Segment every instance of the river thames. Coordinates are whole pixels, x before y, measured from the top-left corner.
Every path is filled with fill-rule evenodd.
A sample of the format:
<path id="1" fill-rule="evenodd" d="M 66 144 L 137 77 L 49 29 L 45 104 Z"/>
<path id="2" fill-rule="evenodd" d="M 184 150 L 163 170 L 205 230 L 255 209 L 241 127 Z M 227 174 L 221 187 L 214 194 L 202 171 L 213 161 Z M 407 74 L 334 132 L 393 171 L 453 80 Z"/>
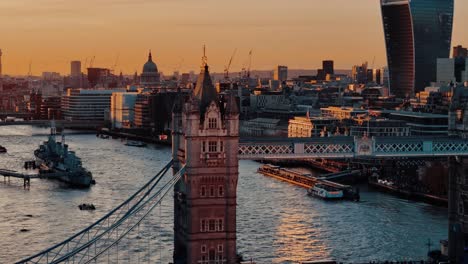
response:
<path id="1" fill-rule="evenodd" d="M 258 163 L 251 161 L 240 161 L 239 168 L 237 226 L 238 251 L 247 259 L 251 258 L 258 263 L 294 263 L 305 260 L 331 258 L 348 263 L 368 262 L 372 260 L 387 260 L 426 259 L 428 238 L 433 242 L 433 249 L 438 248 L 439 240 L 447 238 L 447 209 L 410 201 L 370 190 L 365 186 L 360 186 L 362 202 L 327 202 L 306 196 L 305 189 L 257 174 Z M 91 224 L 127 198 L 163 167 L 171 159 L 171 148 L 151 145 L 145 148 L 126 147 L 121 141 L 100 139 L 93 135 L 71 133 L 65 140 L 82 160 L 83 166 L 92 172 L 97 184 L 86 190 L 68 188 L 60 182 L 36 179 L 32 179 L 30 190 L 24 190 L 22 180 L 12 178 L 9 183 L 0 178 L 0 263 L 10 263 L 38 252 L 63 240 Z M 26 126 L 0 127 L 0 144 L 8 148 L 8 154 L 0 154 L 0 168 L 21 170 L 25 161 L 34 159 L 33 151 L 47 138 L 48 130 Z M 168 195 L 162 205 L 157 207 L 151 216 L 154 221 L 143 236 L 147 238 L 153 254 L 152 262 L 167 263 L 172 260 L 173 207 L 172 195 Z M 94 203 L 96 211 L 80 211 L 77 206 L 82 203 Z"/>

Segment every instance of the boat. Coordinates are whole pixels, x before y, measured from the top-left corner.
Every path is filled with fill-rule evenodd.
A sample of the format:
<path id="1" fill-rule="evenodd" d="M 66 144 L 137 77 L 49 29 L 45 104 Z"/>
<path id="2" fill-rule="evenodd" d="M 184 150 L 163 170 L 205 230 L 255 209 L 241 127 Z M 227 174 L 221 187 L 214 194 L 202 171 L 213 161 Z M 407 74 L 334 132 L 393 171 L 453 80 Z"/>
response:
<path id="1" fill-rule="evenodd" d="M 56 142 L 56 131 L 54 122 L 52 120 L 51 131 L 48 140 L 42 143 L 34 152 L 36 159 L 36 167 L 40 168 L 39 173 L 40 175 L 47 174 L 55 176 L 47 178 L 55 178 L 75 187 L 89 187 L 93 181 L 92 173 L 82 167 L 82 163 L 80 158 L 76 156 L 75 152 L 69 150 L 68 146 L 65 142 L 65 135 L 62 133 L 62 142 Z"/>
<path id="2" fill-rule="evenodd" d="M 78 206 L 80 210 L 94 210 L 96 209 L 94 205 L 92 204 L 88 204 L 82 203 L 84 204 L 81 204 Z"/>
<path id="3" fill-rule="evenodd" d="M 269 164 L 261 166 L 258 170 L 258 172 L 266 176 L 272 177 L 284 181 L 306 188 L 309 195 L 328 200 L 336 200 L 340 199 L 356 201 L 360 200 L 359 190 L 347 185 L 345 185 L 321 178 L 314 177 L 309 173 L 305 173 L 298 171 L 283 168 Z"/>
<path id="4" fill-rule="evenodd" d="M 131 140 L 127 140 L 125 144 L 127 146 L 142 147 L 148 146 L 147 145 L 147 144 L 143 142 Z"/>
<path id="5" fill-rule="evenodd" d="M 321 184 L 315 184 L 312 188 L 308 189 L 308 194 L 317 197 L 327 200 L 342 199 L 344 198 L 344 194 L 342 190 L 329 186 Z"/>
<path id="6" fill-rule="evenodd" d="M 7 149 L 4 147 L 0 145 L 0 153 L 7 153 Z"/>

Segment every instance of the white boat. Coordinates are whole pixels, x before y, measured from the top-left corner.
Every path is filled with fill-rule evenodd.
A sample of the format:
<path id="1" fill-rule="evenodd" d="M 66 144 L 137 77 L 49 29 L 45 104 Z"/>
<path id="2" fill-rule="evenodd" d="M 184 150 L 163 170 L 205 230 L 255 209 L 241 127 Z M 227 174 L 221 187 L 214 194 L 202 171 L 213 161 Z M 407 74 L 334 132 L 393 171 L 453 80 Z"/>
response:
<path id="1" fill-rule="evenodd" d="M 308 190 L 308 194 L 311 195 L 324 199 L 343 199 L 344 197 L 343 191 L 338 189 L 332 188 L 331 187 L 319 184 L 316 184 L 316 185 Z"/>

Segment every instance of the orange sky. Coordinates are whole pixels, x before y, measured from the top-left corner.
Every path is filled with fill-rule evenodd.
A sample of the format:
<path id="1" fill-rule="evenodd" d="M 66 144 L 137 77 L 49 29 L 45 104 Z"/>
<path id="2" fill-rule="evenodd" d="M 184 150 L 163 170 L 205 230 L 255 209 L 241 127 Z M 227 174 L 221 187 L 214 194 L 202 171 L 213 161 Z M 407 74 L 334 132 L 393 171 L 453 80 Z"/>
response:
<path id="1" fill-rule="evenodd" d="M 249 50 L 253 49 L 253 69 L 271 69 L 278 64 L 284 64 L 292 68 L 314 69 L 321 66 L 321 59 L 333 59 L 337 68 L 346 69 L 367 59 L 371 65 L 375 55 L 375 67 L 386 64 L 379 0 L 193 0 L 0 0 L 0 47 L 3 51 L 3 68 L 5 74 L 27 74 L 29 62 L 32 61 L 32 73 L 37 75 L 44 71 L 56 71 L 68 74 L 70 70 L 69 61 L 77 59 L 83 61 L 96 55 L 94 66 L 111 67 L 119 56 L 115 70 L 127 73 L 140 72 L 147 55 L 148 49 L 152 49 L 154 58 L 161 71 L 171 74 L 177 67 L 181 71 L 198 70 L 203 43 L 207 45 L 207 53 L 212 71 L 221 71 L 236 47 L 237 52 L 231 71 L 237 71 L 246 63 Z M 456 0 L 453 43 L 468 46 L 468 19 L 462 13 L 468 9 L 468 0 Z"/>

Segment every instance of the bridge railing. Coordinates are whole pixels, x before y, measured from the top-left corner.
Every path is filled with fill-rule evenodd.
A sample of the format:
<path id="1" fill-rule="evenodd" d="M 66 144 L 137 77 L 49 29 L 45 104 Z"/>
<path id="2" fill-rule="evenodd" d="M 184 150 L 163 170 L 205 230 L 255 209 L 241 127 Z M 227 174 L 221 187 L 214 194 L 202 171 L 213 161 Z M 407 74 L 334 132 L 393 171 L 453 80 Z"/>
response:
<path id="1" fill-rule="evenodd" d="M 291 138 L 271 139 L 269 142 L 268 139 L 258 140 L 247 140 L 239 142 L 239 148 L 238 157 L 241 159 L 252 159 L 273 158 L 284 159 L 305 157 L 303 158 L 328 158 L 326 157 L 335 158 L 348 158 L 354 156 L 355 148 L 353 137 L 332 137 L 330 138 Z"/>
<path id="2" fill-rule="evenodd" d="M 468 155 L 468 140 L 466 139 L 455 137 L 421 137 L 417 138 L 390 138 L 392 139 L 380 138 L 374 139 L 373 156 L 403 156 L 410 157 L 415 156 L 420 157 L 439 156 L 437 157 L 450 156 L 464 156 Z"/>
<path id="3" fill-rule="evenodd" d="M 385 137 L 369 138 L 347 137 L 328 137 L 326 138 L 271 138 L 240 140 L 238 155 L 239 159 L 286 159 L 309 158 L 345 158 L 368 157 L 427 157 L 436 156 L 440 157 L 447 156 L 468 156 L 468 139 L 453 137 Z"/>
<path id="4" fill-rule="evenodd" d="M 160 172 L 128 199 L 120 205 L 93 224 L 75 235 L 64 241 L 29 258 L 22 260 L 16 263 L 61 263 L 59 262 L 87 263 L 94 261 L 105 252 L 119 243 L 119 241 L 140 224 L 145 218 L 161 201 L 185 172 L 185 168 L 183 168 L 167 182 L 161 187 L 158 185 L 173 163 L 171 160 Z"/>

